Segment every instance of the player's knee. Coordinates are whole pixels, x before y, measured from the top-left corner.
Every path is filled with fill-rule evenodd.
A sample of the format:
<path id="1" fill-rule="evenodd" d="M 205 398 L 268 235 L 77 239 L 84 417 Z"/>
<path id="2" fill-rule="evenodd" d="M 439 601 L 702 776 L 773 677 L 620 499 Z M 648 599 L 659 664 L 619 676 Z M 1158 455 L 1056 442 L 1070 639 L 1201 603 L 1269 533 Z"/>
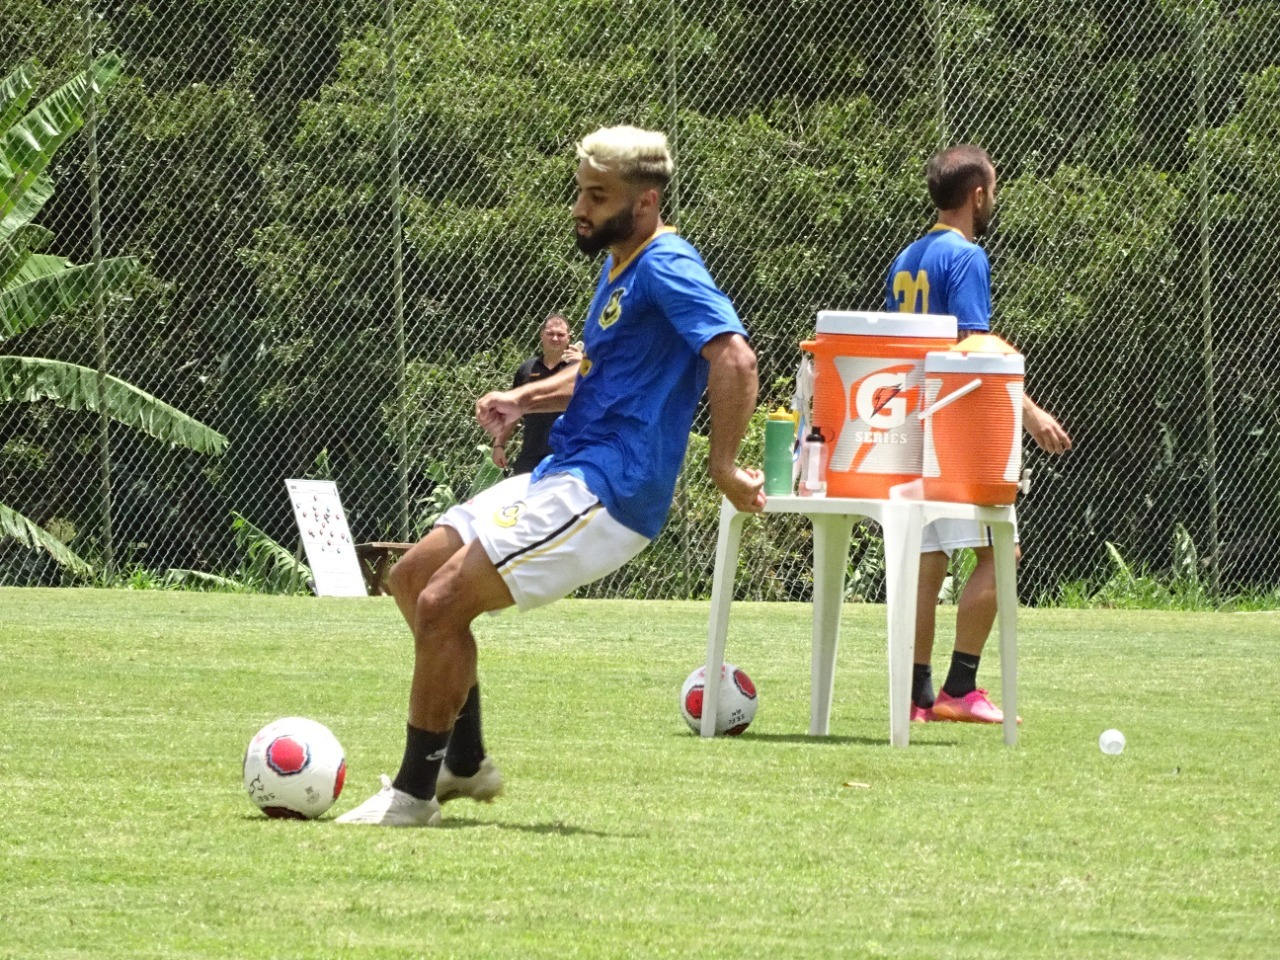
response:
<path id="1" fill-rule="evenodd" d="M 414 565 L 408 558 L 402 558 L 391 567 L 387 575 L 387 587 L 392 596 L 399 601 L 406 597 L 411 597 L 416 591 L 415 586 Z"/>
<path id="2" fill-rule="evenodd" d="M 429 583 L 418 592 L 416 602 L 417 621 L 419 625 L 438 624 L 447 610 L 446 593 L 436 586 Z"/>
<path id="3" fill-rule="evenodd" d="M 994 570 L 995 561 L 994 547 L 979 547 L 974 550 L 978 567 Z M 1020 544 L 1015 542 L 1014 545 L 1014 559 L 1015 565 L 1020 564 L 1022 557 Z"/>
<path id="4" fill-rule="evenodd" d="M 442 566 L 461 546 L 460 538 L 452 528 L 438 527 L 421 542 L 412 547 L 390 570 L 387 578 L 388 588 L 398 602 L 415 598 L 427 585 Z"/>
<path id="5" fill-rule="evenodd" d="M 389 571 L 387 578 L 388 590 L 401 606 L 407 601 L 420 605 L 420 599 L 435 569 L 426 567 L 411 556 L 406 556 Z"/>
<path id="6" fill-rule="evenodd" d="M 436 573 L 418 593 L 416 602 L 418 623 L 439 628 L 454 628 L 467 626 L 474 617 L 465 607 L 460 589 L 461 581 L 457 576 Z"/>

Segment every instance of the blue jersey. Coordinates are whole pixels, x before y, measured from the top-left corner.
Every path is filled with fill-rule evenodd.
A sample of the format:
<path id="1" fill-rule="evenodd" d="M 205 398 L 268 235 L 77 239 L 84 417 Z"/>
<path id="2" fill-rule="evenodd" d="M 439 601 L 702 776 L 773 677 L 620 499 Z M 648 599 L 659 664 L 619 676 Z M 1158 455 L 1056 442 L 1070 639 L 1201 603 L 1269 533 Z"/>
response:
<path id="1" fill-rule="evenodd" d="M 646 537 L 655 538 L 664 524 L 684 457 L 695 411 L 706 386 L 710 366 L 700 352 L 709 341 L 724 333 L 746 334 L 731 302 L 715 285 L 696 250 L 669 228 L 662 230 L 618 267 L 607 257 L 585 324 L 583 359 L 569 405 L 552 430 L 550 445 L 554 452 L 535 469 L 534 479 L 563 471 L 577 474 L 617 521 Z"/>
<path id="2" fill-rule="evenodd" d="M 988 331 L 991 311 L 990 288 L 990 265 L 985 252 L 956 229 L 939 224 L 900 253 L 890 267 L 886 284 L 886 311 L 951 315 L 957 317 L 959 334 Z"/>

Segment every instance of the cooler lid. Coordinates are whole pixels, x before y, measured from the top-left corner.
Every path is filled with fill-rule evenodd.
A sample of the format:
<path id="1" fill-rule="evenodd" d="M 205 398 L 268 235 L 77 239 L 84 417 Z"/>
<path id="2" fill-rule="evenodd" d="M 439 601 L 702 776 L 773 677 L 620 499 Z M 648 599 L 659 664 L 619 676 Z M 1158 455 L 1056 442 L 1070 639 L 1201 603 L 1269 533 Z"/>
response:
<path id="1" fill-rule="evenodd" d="M 989 332 L 987 333 L 973 333 L 967 336 L 953 348 L 955 352 L 968 353 L 1009 354 L 1016 354 L 1019 350 L 998 336 Z"/>
<path id="2" fill-rule="evenodd" d="M 818 311 L 816 329 L 818 334 L 878 336 L 904 338 L 955 339 L 957 335 L 957 321 L 954 316 L 941 315 L 875 312 Z"/>
<path id="3" fill-rule="evenodd" d="M 1022 355 L 1015 353 L 960 352 L 956 350 L 950 351 L 932 351 L 926 354 L 924 368 L 926 375 L 933 373 L 987 374 L 1020 377 L 1024 375 L 1024 359 Z"/>

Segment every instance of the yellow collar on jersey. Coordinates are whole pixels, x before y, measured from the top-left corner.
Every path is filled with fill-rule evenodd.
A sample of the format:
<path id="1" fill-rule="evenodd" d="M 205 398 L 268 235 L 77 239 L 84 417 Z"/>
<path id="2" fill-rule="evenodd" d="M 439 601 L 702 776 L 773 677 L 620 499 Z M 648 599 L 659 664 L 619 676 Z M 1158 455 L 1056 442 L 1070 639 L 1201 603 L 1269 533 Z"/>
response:
<path id="1" fill-rule="evenodd" d="M 653 241 L 663 234 L 676 232 L 676 227 L 665 225 L 660 227 L 624 261 L 614 265 L 609 274 L 608 282 L 612 283 Z"/>
<path id="2" fill-rule="evenodd" d="M 962 231 L 955 227 L 941 223 L 937 223 L 927 232 L 932 233 L 941 230 L 951 230 L 968 239 Z"/>

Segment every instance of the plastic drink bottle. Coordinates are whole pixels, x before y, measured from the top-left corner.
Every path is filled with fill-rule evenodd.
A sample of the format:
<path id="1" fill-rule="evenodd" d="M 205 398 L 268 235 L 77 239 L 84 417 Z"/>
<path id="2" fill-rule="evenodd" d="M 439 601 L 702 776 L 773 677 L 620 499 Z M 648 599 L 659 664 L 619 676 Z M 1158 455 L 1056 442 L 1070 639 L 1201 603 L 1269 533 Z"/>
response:
<path id="1" fill-rule="evenodd" d="M 799 495 L 803 497 L 826 497 L 825 460 L 825 443 L 820 429 L 815 425 L 803 443 L 801 453 L 802 463 L 799 487 Z"/>
<path id="2" fill-rule="evenodd" d="M 767 496 L 785 496 L 792 494 L 793 450 L 796 424 L 795 415 L 789 411 L 781 408 L 769 414 L 765 424 L 764 491 Z"/>

